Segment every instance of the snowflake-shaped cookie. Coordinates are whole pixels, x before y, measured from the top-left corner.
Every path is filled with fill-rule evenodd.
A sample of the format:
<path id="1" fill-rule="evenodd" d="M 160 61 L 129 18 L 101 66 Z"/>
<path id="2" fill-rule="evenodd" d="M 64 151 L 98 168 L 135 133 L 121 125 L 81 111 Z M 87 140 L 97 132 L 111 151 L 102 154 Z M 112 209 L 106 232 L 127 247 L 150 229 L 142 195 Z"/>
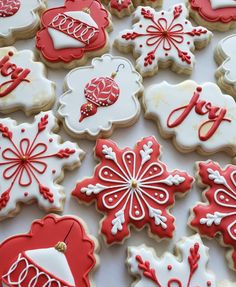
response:
<path id="1" fill-rule="evenodd" d="M 162 5 L 162 0 L 138 0 L 103 0 L 104 3 L 107 4 L 111 13 L 121 18 L 121 17 L 126 16 L 131 14 L 137 6 L 142 5 L 148 5 L 152 7 L 158 7 Z"/>
<path id="2" fill-rule="evenodd" d="M 164 287 L 170 287 L 174 286 L 185 287 L 195 286 L 208 287 L 216 287 L 216 280 L 214 274 L 207 270 L 208 256 L 208 248 L 205 247 L 199 235 L 195 235 L 191 237 L 185 238 L 176 244 L 176 256 L 166 252 L 162 258 L 157 257 L 153 248 L 149 248 L 144 245 L 137 247 L 130 247 L 128 250 L 128 263 L 131 275 L 133 275 L 139 279 L 131 286 L 138 287 L 145 287 L 149 286 Z"/>
<path id="3" fill-rule="evenodd" d="M 203 193 L 204 203 L 201 203 L 194 207 L 190 222 L 192 227 L 200 232 L 200 234 L 213 238 L 218 234 L 220 234 L 222 239 L 222 245 L 230 247 L 231 250 L 228 255 L 231 267 L 236 269 L 236 166 L 232 165 L 227 165 L 224 170 L 217 163 L 210 161 L 198 163 L 198 173 L 199 179 L 202 185 L 207 186 Z"/>
<path id="4" fill-rule="evenodd" d="M 4 46 L 12 44 L 19 39 L 25 39 L 30 38 L 34 36 L 39 26 L 40 21 L 39 16 L 46 7 L 45 4 L 46 0 L 1 0 L 0 3 L 0 46 Z"/>
<path id="5" fill-rule="evenodd" d="M 193 180 L 187 173 L 177 170 L 168 173 L 166 166 L 159 160 L 160 152 L 160 147 L 154 137 L 148 137 L 139 141 L 134 149 L 127 148 L 120 150 L 115 143 L 109 140 L 98 140 L 96 147 L 96 157 L 100 158 L 101 162 L 96 168 L 93 177 L 84 180 L 78 183 L 73 193 L 78 199 L 87 203 L 97 200 L 97 209 L 107 215 L 102 222 L 102 227 L 101 232 L 105 235 L 108 244 L 122 241 L 130 234 L 129 225 L 134 225 L 137 229 L 141 229 L 144 225 L 149 224 L 151 233 L 161 238 L 167 237 L 171 239 L 174 229 L 174 220 L 173 216 L 169 214 L 169 210 L 174 204 L 176 193 L 182 196 L 190 189 Z"/>
<path id="6" fill-rule="evenodd" d="M 47 211 L 56 210 L 58 211 L 62 209 L 65 196 L 60 185 L 58 185 L 58 181 L 62 179 L 64 167 L 71 168 L 80 165 L 80 159 L 83 155 L 83 151 L 79 149 L 76 144 L 69 142 L 60 143 L 60 137 L 52 132 L 57 128 L 57 122 L 51 111 L 37 115 L 33 124 L 23 124 L 17 125 L 15 121 L 9 118 L 0 120 L 0 214 L 0 220 L 18 211 L 18 202 L 25 203 L 37 200 L 39 206 Z"/>
<path id="7" fill-rule="evenodd" d="M 188 12 L 184 4 L 176 5 L 168 11 L 164 11 L 156 12 L 152 7 L 138 7 L 134 14 L 135 23 L 132 28 L 132 31 L 127 29 L 121 32 L 115 42 L 117 48 L 124 52 L 129 52 L 132 46 L 135 58 L 137 54 L 137 68 L 143 76 L 151 76 L 157 72 L 159 67 L 162 68 L 167 68 L 171 65 L 172 70 L 183 73 L 191 73 L 195 60 L 194 56 L 192 52 L 195 48 L 199 49 L 205 47 L 211 39 L 212 33 L 202 27 L 193 27 L 190 21 L 187 20 Z"/>

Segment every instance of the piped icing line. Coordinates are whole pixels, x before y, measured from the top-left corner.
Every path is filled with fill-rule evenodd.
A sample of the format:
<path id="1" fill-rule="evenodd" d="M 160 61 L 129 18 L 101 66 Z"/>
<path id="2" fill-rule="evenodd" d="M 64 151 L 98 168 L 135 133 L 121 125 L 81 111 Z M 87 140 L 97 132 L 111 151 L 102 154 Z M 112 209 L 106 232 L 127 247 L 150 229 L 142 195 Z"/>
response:
<path id="1" fill-rule="evenodd" d="M 39 206 L 47 211 L 54 210 L 62 210 L 65 197 L 62 187 L 58 184 L 58 180 L 62 178 L 62 172 L 64 168 L 74 168 L 80 165 L 84 152 L 75 144 L 68 141 L 60 144 L 60 137 L 53 133 L 57 127 L 57 122 L 51 111 L 38 114 L 32 124 L 23 124 L 17 125 L 16 122 L 9 118 L 0 120 L 0 135 L 1 139 L 0 148 L 0 165 L 1 177 L 0 204 L 0 220 L 12 214 L 19 212 L 18 204 L 31 202 L 36 200 Z"/>
<path id="2" fill-rule="evenodd" d="M 223 168 L 217 163 L 210 160 L 209 161 L 197 163 L 197 177 L 201 186 L 204 187 L 203 194 L 203 202 L 200 202 L 193 207 L 189 222 L 190 226 L 196 230 L 202 235 L 204 235 L 210 238 L 215 238 L 215 234 L 219 234 L 221 239 L 220 243 L 228 249 L 227 257 L 230 267 L 235 270 L 236 268 L 236 193 L 236 167 L 233 165 L 228 165 Z"/>
<path id="3" fill-rule="evenodd" d="M 223 94 L 217 85 L 212 83 L 207 83 L 200 85 L 193 81 L 186 81 L 174 86 L 165 82 L 159 84 L 150 86 L 145 92 L 144 97 L 145 117 L 153 120 L 157 123 L 163 137 L 172 138 L 176 147 L 182 152 L 190 152 L 196 150 L 205 154 L 212 154 L 221 151 L 226 151 L 231 155 L 236 155 L 236 138 L 232 131 L 236 126 L 235 116 L 236 108 L 235 102 L 231 96 Z"/>
<path id="4" fill-rule="evenodd" d="M 154 249 L 143 245 L 136 247 L 128 247 L 128 256 L 127 261 L 130 274 L 138 279 L 131 285 L 135 287 L 137 286 L 142 287 L 146 286 L 167 287 L 175 286 L 184 287 L 196 286 L 211 287 L 217 287 L 215 275 L 207 269 L 208 257 L 208 248 L 203 243 L 199 235 L 195 235 L 191 237 L 185 237 L 176 244 L 175 255 L 166 252 L 162 257 L 157 257 Z"/>
<path id="5" fill-rule="evenodd" d="M 174 229 L 174 218 L 168 211 L 174 204 L 175 199 L 175 194 L 181 196 L 191 189 L 193 179 L 185 172 L 177 170 L 169 172 L 164 164 L 159 160 L 160 154 L 160 146 L 154 137 L 148 137 L 140 140 L 136 145 L 134 149 L 129 148 L 119 149 L 115 143 L 109 140 L 98 140 L 95 151 L 95 156 L 101 160 L 100 164 L 95 167 L 94 176 L 86 179 L 78 183 L 72 194 L 80 200 L 88 204 L 97 200 L 97 209 L 105 215 L 101 223 L 101 232 L 105 237 L 108 244 L 121 242 L 130 235 L 129 225 L 131 224 L 138 229 L 143 228 L 147 223 L 150 229 L 150 234 L 159 238 L 172 238 Z"/>

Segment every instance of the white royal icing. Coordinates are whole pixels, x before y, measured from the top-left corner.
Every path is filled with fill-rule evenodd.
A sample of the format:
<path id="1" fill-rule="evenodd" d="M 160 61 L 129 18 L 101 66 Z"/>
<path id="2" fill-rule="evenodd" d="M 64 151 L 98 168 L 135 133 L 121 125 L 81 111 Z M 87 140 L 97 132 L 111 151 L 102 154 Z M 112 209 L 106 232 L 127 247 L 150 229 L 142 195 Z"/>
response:
<path id="1" fill-rule="evenodd" d="M 236 1 L 234 0 L 210 0 L 212 8 L 215 9 L 223 8 L 236 7 Z"/>
<path id="2" fill-rule="evenodd" d="M 55 182 L 61 177 L 63 168 L 73 167 L 80 164 L 80 159 L 83 155 L 83 151 L 74 143 L 68 141 L 60 144 L 60 137 L 52 131 L 57 127 L 56 119 L 51 111 L 38 114 L 32 124 L 25 123 L 18 125 L 14 120 L 7 118 L 0 120 L 0 217 L 5 217 L 10 213 L 14 211 L 18 202 L 28 202 L 34 200 L 38 202 L 39 206 L 47 211 L 52 210 L 61 210 L 63 206 L 63 200 L 65 197 L 62 187 Z M 39 125 L 42 124 L 42 128 L 39 133 Z"/>
<path id="3" fill-rule="evenodd" d="M 147 287 L 151 286 L 170 287 L 174 286 L 178 287 L 191 286 L 205 286 L 216 287 L 216 280 L 214 274 L 207 270 L 208 256 L 208 248 L 204 246 L 199 235 L 195 235 L 188 238 L 187 237 L 176 244 L 176 252 L 178 256 L 175 256 L 170 253 L 166 253 L 161 257 L 157 257 L 153 248 L 149 248 L 144 245 L 137 247 L 130 247 L 128 250 L 128 265 L 129 265 L 131 274 L 139 278 L 134 284 L 133 287 Z M 189 278 L 191 273 L 189 259 L 191 256 L 190 248 L 191 250 L 195 246 L 199 247 L 196 253 L 197 267 L 195 264 L 195 270 L 189 280 Z M 151 265 L 146 264 L 143 267 L 146 268 L 147 275 L 152 268 L 149 279 L 144 273 L 144 269 L 138 263 L 137 256 L 139 256 L 143 262 L 147 262 Z M 156 283 L 152 281 L 156 279 Z M 190 286 L 189 284 L 190 279 Z"/>
<path id="4" fill-rule="evenodd" d="M 187 20 L 188 16 L 188 11 L 184 4 L 179 4 L 174 6 L 167 11 L 160 11 L 158 12 L 154 9 L 150 7 L 143 7 L 139 6 L 133 14 L 133 19 L 135 19 L 135 23 L 132 27 L 132 30 L 126 29 L 119 33 L 119 35 L 116 40 L 118 47 L 133 47 L 135 55 L 139 55 L 136 61 L 138 71 L 140 71 L 142 75 L 149 75 L 158 70 L 158 66 L 160 62 L 165 62 L 172 61 L 179 67 L 186 70 L 192 70 L 195 62 L 195 58 L 192 52 L 195 47 L 195 42 L 204 42 L 210 40 L 212 33 L 205 28 L 200 26 L 196 27 L 192 26 L 191 22 Z M 148 55 L 155 50 L 155 58 L 151 59 L 151 63 L 146 64 Z M 154 21 L 151 19 L 143 15 L 143 9 L 154 15 Z M 132 34 L 144 35 L 133 38 L 125 39 L 124 36 L 128 36 Z M 176 18 L 174 15 L 175 9 L 179 9 L 180 13 Z M 162 33 L 169 32 L 169 35 L 166 39 Z M 183 60 L 183 57 L 187 57 L 187 60 Z M 198 35 L 195 31 L 199 31 Z"/>
<path id="5" fill-rule="evenodd" d="M 54 49 L 75 48 L 80 48 L 85 47 L 87 42 L 89 44 L 90 39 L 98 32 L 98 28 L 97 24 L 93 19 L 90 14 L 82 11 L 71 11 L 60 14 L 55 16 L 51 23 L 51 27 L 48 28 L 48 31 L 53 41 Z M 72 29 L 71 26 L 73 22 L 69 22 L 67 16 L 71 19 L 79 20 L 80 21 L 79 25 Z M 53 28 L 58 28 L 62 27 L 63 31 L 67 31 L 67 34 L 64 33 Z M 65 20 L 68 21 L 68 27 L 65 29 Z M 91 31 L 89 38 L 87 35 L 88 31 Z M 70 35 L 76 35 L 76 38 L 70 37 Z M 58 17 L 62 20 L 58 22 Z M 81 41 L 85 37 L 86 37 L 85 41 Z M 83 25 L 86 24 L 87 28 Z"/>
<path id="6" fill-rule="evenodd" d="M 13 110 L 17 110 L 21 109 L 27 114 L 34 112 L 40 112 L 40 110 L 49 105 L 54 103 L 55 95 L 55 84 L 47 79 L 45 73 L 46 73 L 44 65 L 42 63 L 34 61 L 34 55 L 31 50 L 26 50 L 18 51 L 13 47 L 5 47 L 0 49 L 0 62 L 4 56 L 8 56 L 8 52 L 13 52 L 13 56 L 9 56 L 9 63 L 15 64 L 17 68 L 29 69 L 30 71 L 26 78 L 27 81 L 22 81 L 8 94 L 3 97 L 0 97 L 0 112 L 7 112 Z M 2 85 L 5 83 L 12 80 L 12 73 L 9 73 L 9 76 L 4 76 L 1 72 L 1 66 L 0 69 L 0 94 L 10 85 Z"/>
<path id="7" fill-rule="evenodd" d="M 213 153 L 227 148 L 231 154 L 236 154 L 236 134 L 231 132 L 236 129 L 236 120 L 235 116 L 236 112 L 236 104 L 232 97 L 227 95 L 224 95 L 216 84 L 211 83 L 207 83 L 200 85 L 192 81 L 186 81 L 176 85 L 171 85 L 166 82 L 151 86 L 145 91 L 144 102 L 146 109 L 146 116 L 156 121 L 165 135 L 175 137 L 175 143 L 181 150 L 188 151 L 199 148 L 207 153 Z M 200 108 L 204 114 L 201 115 L 195 111 L 196 106 L 194 106 L 184 120 L 178 125 L 174 127 L 172 126 L 176 119 L 179 118 L 183 111 L 183 109 L 171 114 L 175 110 L 185 106 L 189 104 L 196 90 L 200 86 L 202 89 L 198 101 L 206 101 Z M 225 120 L 221 121 L 215 132 L 207 139 L 200 139 L 199 132 L 203 138 L 211 128 L 214 123 L 214 119 L 209 120 L 209 114 L 208 109 L 211 105 L 219 108 L 216 113 L 217 116 L 226 108 Z M 169 119 L 169 128 L 168 125 L 168 117 Z M 209 121 L 209 125 L 205 124 Z M 206 126 L 202 127 L 203 123 Z"/>
<path id="8" fill-rule="evenodd" d="M 127 59 L 120 57 L 114 57 L 107 54 L 100 58 L 95 58 L 92 62 L 92 66 L 87 67 L 77 68 L 71 71 L 66 78 L 66 84 L 69 90 L 60 97 L 60 105 L 58 113 L 63 120 L 67 129 L 76 136 L 82 136 L 86 134 L 92 137 L 96 137 L 103 132 L 109 132 L 113 127 L 115 125 L 127 124 L 135 119 L 140 112 L 140 105 L 136 95 L 142 90 L 141 77 L 135 70 L 131 63 Z M 81 106 L 87 102 L 84 91 L 86 86 L 92 79 L 102 77 L 110 77 L 116 70 L 120 66 L 119 71 L 114 79 L 115 82 L 119 89 L 119 95 L 117 101 L 111 105 L 98 107 L 96 114 L 86 118 L 81 122 L 79 122 L 80 116 L 81 115 L 80 110 Z"/>
<path id="9" fill-rule="evenodd" d="M 45 7 L 45 1 L 43 0 L 20 0 L 20 5 L 19 9 L 14 15 L 7 17 L 0 17 L 0 41 L 2 37 L 3 38 L 7 38 L 12 36 L 12 32 L 21 31 L 26 29 L 26 30 L 34 27 L 39 22 L 39 18 L 38 17 L 34 11 L 37 9 L 40 9 Z"/>
<path id="10" fill-rule="evenodd" d="M 220 41 L 218 48 L 219 53 L 225 58 L 224 62 L 222 64 L 218 69 L 218 70 L 224 77 L 224 81 L 234 86 L 236 90 L 236 57 L 235 52 L 236 38 L 236 34 L 227 37 Z"/>

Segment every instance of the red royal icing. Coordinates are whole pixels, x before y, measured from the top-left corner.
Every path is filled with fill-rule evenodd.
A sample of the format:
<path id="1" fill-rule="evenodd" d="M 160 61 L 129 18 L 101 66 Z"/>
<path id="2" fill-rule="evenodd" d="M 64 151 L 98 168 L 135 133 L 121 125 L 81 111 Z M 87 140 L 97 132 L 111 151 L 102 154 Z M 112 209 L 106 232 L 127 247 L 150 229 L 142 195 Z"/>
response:
<path id="1" fill-rule="evenodd" d="M 209 22 L 217 22 L 228 23 L 232 21 L 236 21 L 236 8 L 230 7 L 216 9 L 212 9 L 211 5 L 210 0 L 189 0 L 192 9 L 196 11 L 203 19 Z"/>
<path id="2" fill-rule="evenodd" d="M 111 8 L 116 10 L 120 12 L 129 8 L 129 7 L 132 3 L 135 7 L 138 6 L 134 4 L 136 4 L 135 1 L 129 0 L 110 0 L 110 6 Z M 157 3 L 160 1 L 158 0 L 151 0 L 151 2 L 155 2 Z M 146 1 L 141 1 L 140 5 L 145 5 L 145 3 L 142 3 Z"/>
<path id="3" fill-rule="evenodd" d="M 41 52 L 45 59 L 50 62 L 57 62 L 61 61 L 65 62 L 69 62 L 73 60 L 83 58 L 85 53 L 102 49 L 107 43 L 106 28 L 109 26 L 108 13 L 98 0 L 87 0 L 83 1 L 75 0 L 66 0 L 64 6 L 49 9 L 44 12 L 41 18 L 42 29 L 37 33 L 36 40 L 36 46 Z M 58 49 L 54 48 L 54 42 L 48 31 L 49 28 L 57 31 L 63 35 L 84 44 L 84 47 L 67 47 Z M 71 16 L 66 14 L 67 12 L 84 11 L 89 9 L 89 15 L 96 23 L 98 27 L 93 27 L 85 23 L 81 20 L 75 19 Z"/>
<path id="4" fill-rule="evenodd" d="M 28 69 L 24 69 L 21 67 L 17 67 L 15 64 L 11 63 L 10 58 L 11 57 L 13 56 L 13 52 L 9 52 L 8 55 L 7 55 L 0 59 L 0 77 L 7 78 L 6 81 L 1 81 L 0 86 L 0 97 L 4 97 L 11 93 L 14 89 L 15 89 L 23 82 L 30 82 L 27 78 L 28 75 L 31 71 Z"/>
<path id="5" fill-rule="evenodd" d="M 197 229 L 200 233 L 209 237 L 213 238 L 220 233 L 225 245 L 232 247 L 233 251 L 231 256 L 233 261 L 234 267 L 236 270 L 236 166 L 232 165 L 227 165 L 225 169 L 223 169 L 216 163 L 211 161 L 199 163 L 199 176 L 203 184 L 208 187 L 204 192 L 204 198 L 206 198 L 206 203 L 199 204 L 193 209 L 194 213 L 194 218 L 191 223 L 192 226 Z"/>
<path id="6" fill-rule="evenodd" d="M 143 276 L 154 283 L 156 287 L 165 287 L 160 283 L 159 278 L 158 279 L 159 274 L 157 274 L 155 269 L 153 268 L 152 267 L 149 261 L 144 261 L 140 255 L 136 255 L 136 260 L 138 263 L 138 267 L 141 272 L 143 272 Z M 198 243 L 195 244 L 195 245 L 191 247 L 189 251 L 188 262 L 189 267 L 188 282 L 186 287 L 190 287 L 194 273 L 196 272 L 198 268 L 198 264 L 200 257 L 199 249 L 200 247 Z M 180 287 L 184 287 L 180 279 L 178 278 L 170 278 L 167 283 L 167 287 L 173 287 L 171 286 Z M 173 268 L 169 269 L 170 270 Z"/>
<path id="7" fill-rule="evenodd" d="M 179 107 L 172 111 L 168 117 L 167 121 L 167 125 L 170 129 L 178 126 L 188 117 L 190 113 L 194 111 L 197 115 L 208 115 L 208 121 L 202 122 L 198 129 L 198 136 L 201 141 L 206 141 L 210 139 L 218 129 L 222 122 L 226 121 L 231 123 L 231 119 L 225 118 L 227 111 L 225 108 L 214 106 L 209 102 L 204 101 L 206 100 L 200 100 L 200 96 L 202 89 L 201 87 L 198 87 L 190 101 L 186 106 Z"/>
<path id="8" fill-rule="evenodd" d="M 89 274 L 96 264 L 96 260 L 94 254 L 95 244 L 86 234 L 83 226 L 78 219 L 68 216 L 60 217 L 52 215 L 48 215 L 41 220 L 34 221 L 32 225 L 29 233 L 12 237 L 4 241 L 0 246 L 0 256 L 1 260 L 0 269 L 0 274 L 1 282 L 4 275 L 8 273 L 9 269 L 16 260 L 20 253 L 24 258 L 18 268 L 10 275 L 16 278 L 22 269 L 29 259 L 24 255 L 26 251 L 31 250 L 49 248 L 54 247 L 58 242 L 62 242 L 66 238 L 66 242 L 67 248 L 65 254 L 67 260 L 75 282 L 75 286 L 87 287 L 91 286 L 89 278 Z M 30 277 L 35 275 L 35 271 L 32 267 L 26 275 L 24 280 L 22 280 L 21 287 L 29 287 L 28 282 Z M 37 287 L 42 287 L 45 282 L 45 275 L 38 278 Z M 42 269 L 34 263 L 33 265 L 46 273 L 48 272 Z M 53 287 L 58 287 L 58 285 L 52 282 L 50 286 Z M 61 281 L 63 287 L 69 285 L 64 285 Z M 69 236 L 65 237 L 69 232 Z M 6 277 L 4 277 L 6 282 Z"/>
<path id="9" fill-rule="evenodd" d="M 73 193 L 74 196 L 87 203 L 97 200 L 97 204 L 98 210 L 106 214 L 105 218 L 102 222 L 102 232 L 106 237 L 108 243 L 119 242 L 130 234 L 129 224 L 133 224 L 136 228 L 140 229 L 149 223 L 151 232 L 161 238 L 167 237 L 171 239 L 174 229 L 174 220 L 173 216 L 169 214 L 168 210 L 174 203 L 175 193 L 186 193 L 190 188 L 192 183 L 192 179 L 187 173 L 176 170 L 172 172 L 168 172 L 165 165 L 159 160 L 160 152 L 160 147 L 154 137 L 147 137 L 138 142 L 134 149 L 126 148 L 121 151 L 113 141 L 101 139 L 97 141 L 96 150 L 96 157 L 100 158 L 101 162 L 96 168 L 93 177 L 84 180 L 78 183 Z"/>
<path id="10" fill-rule="evenodd" d="M 1 0 L 0 3 L 0 17 L 10 17 L 17 13 L 19 9 L 21 4 L 20 0 Z"/>

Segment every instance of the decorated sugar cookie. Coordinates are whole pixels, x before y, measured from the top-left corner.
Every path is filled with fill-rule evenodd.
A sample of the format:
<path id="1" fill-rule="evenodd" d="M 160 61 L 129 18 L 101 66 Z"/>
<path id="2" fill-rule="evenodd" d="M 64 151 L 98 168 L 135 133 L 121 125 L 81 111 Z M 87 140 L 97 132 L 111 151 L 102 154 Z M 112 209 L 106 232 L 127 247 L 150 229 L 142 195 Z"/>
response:
<path id="1" fill-rule="evenodd" d="M 209 160 L 210 161 L 197 163 L 197 174 L 200 185 L 204 187 L 203 196 L 203 203 L 199 203 L 193 208 L 191 217 L 190 218 L 190 225 L 201 234 L 211 238 L 215 238 L 216 234 L 221 236 L 220 242 L 223 246 L 227 246 L 229 250 L 227 254 L 227 259 L 229 260 L 229 264 L 232 269 L 236 269 L 236 165 L 228 165 L 224 168 L 221 168 L 219 164 Z"/>
<path id="2" fill-rule="evenodd" d="M 215 51 L 215 58 L 217 62 L 220 66 L 216 72 L 216 76 L 218 83 L 218 84 L 221 88 L 222 89 L 231 95 L 235 97 L 236 97 L 236 59 L 235 52 L 234 48 L 236 44 L 236 34 L 227 37 L 220 41 Z"/>
<path id="3" fill-rule="evenodd" d="M 130 61 L 121 57 L 114 57 L 107 54 L 99 58 L 95 58 L 92 62 L 92 66 L 77 68 L 71 71 L 66 78 L 66 84 L 68 91 L 63 94 L 60 99 L 59 115 L 63 122 L 66 129 L 72 136 L 79 137 L 87 137 L 90 139 L 94 139 L 98 137 L 110 135 L 115 127 L 125 126 L 133 124 L 137 119 L 140 113 L 140 105 L 138 99 L 139 94 L 142 92 L 142 78 L 135 70 Z"/>
<path id="4" fill-rule="evenodd" d="M 152 7 L 158 7 L 162 5 L 162 0 L 103 0 L 104 3 L 108 6 L 111 13 L 121 18 L 121 17 L 129 15 L 135 10 L 135 8 L 139 6 L 140 5 L 148 5 Z"/>
<path id="5" fill-rule="evenodd" d="M 199 49 L 205 47 L 211 39 L 212 33 L 202 27 L 193 27 L 190 21 L 187 20 L 188 14 L 186 7 L 182 3 L 174 6 L 167 11 L 156 12 L 152 7 L 138 7 L 133 14 L 133 16 L 135 23 L 130 31 L 130 29 L 124 30 L 120 33 L 115 42 L 116 47 L 123 52 L 129 52 L 132 50 L 135 58 L 137 58 L 136 62 L 138 71 L 144 76 L 151 76 L 158 72 L 158 68 L 164 68 L 171 67 L 172 70 L 178 73 L 191 73 L 195 62 L 195 58 L 193 52 L 195 48 Z"/>
<path id="6" fill-rule="evenodd" d="M 97 263 L 96 253 L 98 245 L 97 241 L 89 235 L 86 234 L 87 227 L 78 219 L 73 217 L 67 216 L 60 217 L 55 215 L 48 215 L 42 219 L 33 222 L 29 233 L 13 236 L 4 241 L 0 246 L 0 281 L 2 287 L 74 287 L 78 286 L 85 287 L 89 287 L 93 285 L 89 277 L 94 268 Z"/>
<path id="7" fill-rule="evenodd" d="M 4 46 L 13 44 L 16 40 L 21 39 L 27 39 L 33 37 L 38 29 L 40 24 L 39 17 L 42 12 L 46 9 L 45 0 L 1 0 L 0 3 L 0 46 Z"/>
<path id="8" fill-rule="evenodd" d="M 233 98 L 228 95 L 224 95 L 216 84 L 211 83 L 207 83 L 200 85 L 193 81 L 186 81 L 176 85 L 171 85 L 166 82 L 151 86 L 145 91 L 144 100 L 144 105 L 146 111 L 145 116 L 150 119 L 154 120 L 157 124 L 163 137 L 168 138 L 172 138 L 175 145 L 181 152 L 189 152 L 196 150 L 203 154 L 212 154 L 223 150 L 232 155 L 236 155 L 236 134 L 232 132 L 236 127 L 236 104 Z"/>
<path id="9" fill-rule="evenodd" d="M 170 287 L 174 286 L 183 287 L 197 286 L 206 287 L 227 287 L 224 285 L 217 285 L 215 275 L 207 269 L 208 257 L 208 248 L 203 243 L 199 235 L 195 235 L 191 237 L 186 237 L 177 243 L 175 251 L 175 256 L 170 253 L 166 253 L 161 257 L 157 257 L 153 248 L 149 248 L 145 244 L 138 247 L 128 247 L 128 257 L 127 261 L 129 268 L 129 272 L 138 280 L 131 286 L 138 287 L 154 286 L 159 287 Z"/>
<path id="10" fill-rule="evenodd" d="M 8 47 L 4 48 L 0 48 L 0 112 L 5 113 L 12 112 L 16 110 L 23 110 L 27 115 L 45 110 L 50 109 L 54 103 L 55 99 L 55 86 L 53 82 L 49 81 L 46 77 L 46 71 L 42 63 L 38 62 L 35 62 L 33 53 L 29 50 L 18 51 L 13 47 Z"/>
<path id="11" fill-rule="evenodd" d="M 236 0 L 189 0 L 190 15 L 197 23 L 206 27 L 211 30 L 226 31 L 232 28 L 236 27 Z"/>
<path id="12" fill-rule="evenodd" d="M 65 0 L 64 6 L 52 8 L 45 11 L 41 17 L 42 25 L 41 30 L 37 33 L 36 42 L 36 46 L 40 53 L 42 60 L 52 67 L 58 67 L 71 68 L 85 63 L 88 57 L 101 56 L 108 48 L 108 38 L 107 31 L 111 29 L 109 14 L 102 5 L 99 0 L 86 0 L 82 1 L 78 0 Z"/>
<path id="13" fill-rule="evenodd" d="M 182 196 L 191 188 L 193 179 L 185 172 L 177 170 L 169 172 L 164 164 L 159 160 L 160 154 L 160 147 L 154 137 L 147 137 L 139 141 L 134 149 L 126 148 L 121 150 L 113 141 L 101 139 L 97 141 L 95 152 L 95 156 L 102 161 L 96 168 L 93 177 L 85 179 L 78 183 L 72 194 L 80 200 L 88 204 L 96 200 L 97 202 L 97 209 L 105 215 L 101 223 L 101 232 L 106 238 L 106 242 L 109 244 L 121 242 L 130 235 L 129 224 L 139 229 L 143 228 L 146 224 L 149 226 L 150 234 L 159 238 L 172 238 L 174 229 L 174 218 L 169 212 L 175 201 L 175 195 Z"/>
<path id="14" fill-rule="evenodd" d="M 57 183 L 63 179 L 63 168 L 71 169 L 80 165 L 80 160 L 83 156 L 83 151 L 79 149 L 76 144 L 69 142 L 60 143 L 60 137 L 53 132 L 57 129 L 57 122 L 51 111 L 38 114 L 32 124 L 22 124 L 18 125 L 14 120 L 8 118 L 0 120 L 0 215 L 0 219 L 16 214 L 20 208 L 19 203 L 30 203 L 36 200 L 40 207 L 47 211 L 58 211 L 62 210 L 65 197 L 62 187 Z"/>

